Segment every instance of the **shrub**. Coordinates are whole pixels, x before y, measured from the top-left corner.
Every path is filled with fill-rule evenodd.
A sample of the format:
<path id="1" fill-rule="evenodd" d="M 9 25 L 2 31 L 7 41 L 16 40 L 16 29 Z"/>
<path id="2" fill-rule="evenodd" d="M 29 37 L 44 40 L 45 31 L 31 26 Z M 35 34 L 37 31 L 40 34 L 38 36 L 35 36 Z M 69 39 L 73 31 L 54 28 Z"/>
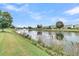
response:
<path id="1" fill-rule="evenodd" d="M 41 44 L 41 40 L 39 38 L 38 43 Z"/>
<path id="2" fill-rule="evenodd" d="M 32 40 L 32 44 L 37 45 L 37 42 L 34 40 Z"/>
<path id="3" fill-rule="evenodd" d="M 52 47 L 51 46 L 47 46 L 48 49 L 52 50 Z"/>
<path id="4" fill-rule="evenodd" d="M 54 56 L 55 54 L 55 57 L 57 53 L 53 52 L 52 51 L 47 49 L 48 50 L 45 50 L 49 55 Z"/>
<path id="5" fill-rule="evenodd" d="M 45 47 L 45 44 L 44 43 L 40 43 L 41 46 L 44 47 Z"/>
<path id="6" fill-rule="evenodd" d="M 30 35 L 26 35 L 25 38 L 28 38 L 29 36 Z"/>

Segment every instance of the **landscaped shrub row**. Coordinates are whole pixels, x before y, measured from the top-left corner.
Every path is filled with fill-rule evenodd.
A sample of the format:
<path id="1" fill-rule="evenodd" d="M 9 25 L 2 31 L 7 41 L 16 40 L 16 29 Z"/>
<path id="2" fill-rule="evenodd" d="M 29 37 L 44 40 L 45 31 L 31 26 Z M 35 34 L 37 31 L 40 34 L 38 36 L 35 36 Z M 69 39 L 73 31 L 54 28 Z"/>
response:
<path id="1" fill-rule="evenodd" d="M 18 34 L 25 38 L 29 39 L 32 44 L 43 50 L 48 53 L 48 54 L 52 56 L 57 55 L 65 55 L 60 51 L 58 51 L 62 49 L 57 50 L 59 49 L 56 48 L 53 48 L 49 46 L 45 46 L 45 44 L 38 41 L 33 40 L 29 35 L 25 35 L 27 36 L 20 34 Z"/>
<path id="2" fill-rule="evenodd" d="M 55 50 L 55 49 L 53 50 L 53 48 L 49 46 L 45 46 L 45 44 L 44 43 L 38 42 L 32 39 L 31 39 L 31 36 L 30 39 L 32 42 L 32 44 L 45 51 L 50 55 L 54 56 L 53 55 L 63 55 L 63 53 L 60 51 L 58 51 L 63 49 L 59 49 L 59 50 L 57 49 Z M 29 39 L 29 36 L 25 37 Z M 53 52 L 54 51 L 54 52 Z"/>

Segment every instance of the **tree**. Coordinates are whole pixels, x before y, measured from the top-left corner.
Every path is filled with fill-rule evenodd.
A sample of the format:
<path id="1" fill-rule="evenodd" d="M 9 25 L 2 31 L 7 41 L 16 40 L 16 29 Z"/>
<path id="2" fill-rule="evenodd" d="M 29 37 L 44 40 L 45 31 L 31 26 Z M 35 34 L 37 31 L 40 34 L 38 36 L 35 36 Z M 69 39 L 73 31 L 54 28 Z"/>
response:
<path id="1" fill-rule="evenodd" d="M 4 13 L 1 9 L 0 11 L 0 27 L 2 30 L 3 32 L 4 30 L 4 28 L 10 27 L 12 24 L 12 18 L 10 14 L 11 13 L 5 12 Z"/>
<path id="2" fill-rule="evenodd" d="M 52 29 L 52 26 L 48 26 L 48 29 Z"/>
<path id="3" fill-rule="evenodd" d="M 42 28 L 42 25 L 37 25 L 37 28 Z"/>
<path id="4" fill-rule="evenodd" d="M 73 28 L 75 28 L 75 25 L 73 25 Z"/>
<path id="5" fill-rule="evenodd" d="M 73 29 L 71 27 L 67 27 L 67 29 Z"/>
<path id="6" fill-rule="evenodd" d="M 32 29 L 32 27 L 30 26 L 28 26 L 28 29 Z"/>
<path id="7" fill-rule="evenodd" d="M 32 31 L 33 28 L 30 26 L 28 26 L 28 30 L 31 31 Z"/>
<path id="8" fill-rule="evenodd" d="M 56 27 L 60 29 L 60 28 L 64 27 L 64 23 L 62 21 L 58 21 L 56 24 Z"/>

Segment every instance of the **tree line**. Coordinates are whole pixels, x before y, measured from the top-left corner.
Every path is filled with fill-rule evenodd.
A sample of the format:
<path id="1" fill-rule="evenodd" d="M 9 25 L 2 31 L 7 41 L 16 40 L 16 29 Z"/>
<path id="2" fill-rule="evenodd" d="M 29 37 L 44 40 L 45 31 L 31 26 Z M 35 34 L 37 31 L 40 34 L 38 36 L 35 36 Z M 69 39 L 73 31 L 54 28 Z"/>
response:
<path id="1" fill-rule="evenodd" d="M 55 28 L 59 28 L 59 29 L 64 27 L 64 23 L 61 21 L 57 21 L 55 27 Z M 41 23 L 40 25 L 36 25 L 38 26 L 34 28 L 40 29 L 52 29 L 52 26 L 48 26 L 44 27 Z M 33 29 L 33 27 L 29 26 L 26 28 L 30 29 Z M 27 27 L 23 27 L 25 28 Z"/>

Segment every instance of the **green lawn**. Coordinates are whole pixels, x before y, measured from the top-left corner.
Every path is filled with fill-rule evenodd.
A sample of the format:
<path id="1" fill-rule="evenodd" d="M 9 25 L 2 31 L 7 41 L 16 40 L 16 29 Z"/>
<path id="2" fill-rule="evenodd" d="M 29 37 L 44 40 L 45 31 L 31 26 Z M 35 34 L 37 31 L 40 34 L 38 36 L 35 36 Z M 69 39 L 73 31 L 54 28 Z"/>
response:
<path id="1" fill-rule="evenodd" d="M 40 49 L 34 45 L 29 42 L 30 41 L 25 38 L 21 36 L 16 33 L 15 32 L 13 29 L 6 29 L 6 32 L 1 32 L 0 30 L 0 55 L 3 56 L 48 56 L 48 54 L 44 51 Z"/>

